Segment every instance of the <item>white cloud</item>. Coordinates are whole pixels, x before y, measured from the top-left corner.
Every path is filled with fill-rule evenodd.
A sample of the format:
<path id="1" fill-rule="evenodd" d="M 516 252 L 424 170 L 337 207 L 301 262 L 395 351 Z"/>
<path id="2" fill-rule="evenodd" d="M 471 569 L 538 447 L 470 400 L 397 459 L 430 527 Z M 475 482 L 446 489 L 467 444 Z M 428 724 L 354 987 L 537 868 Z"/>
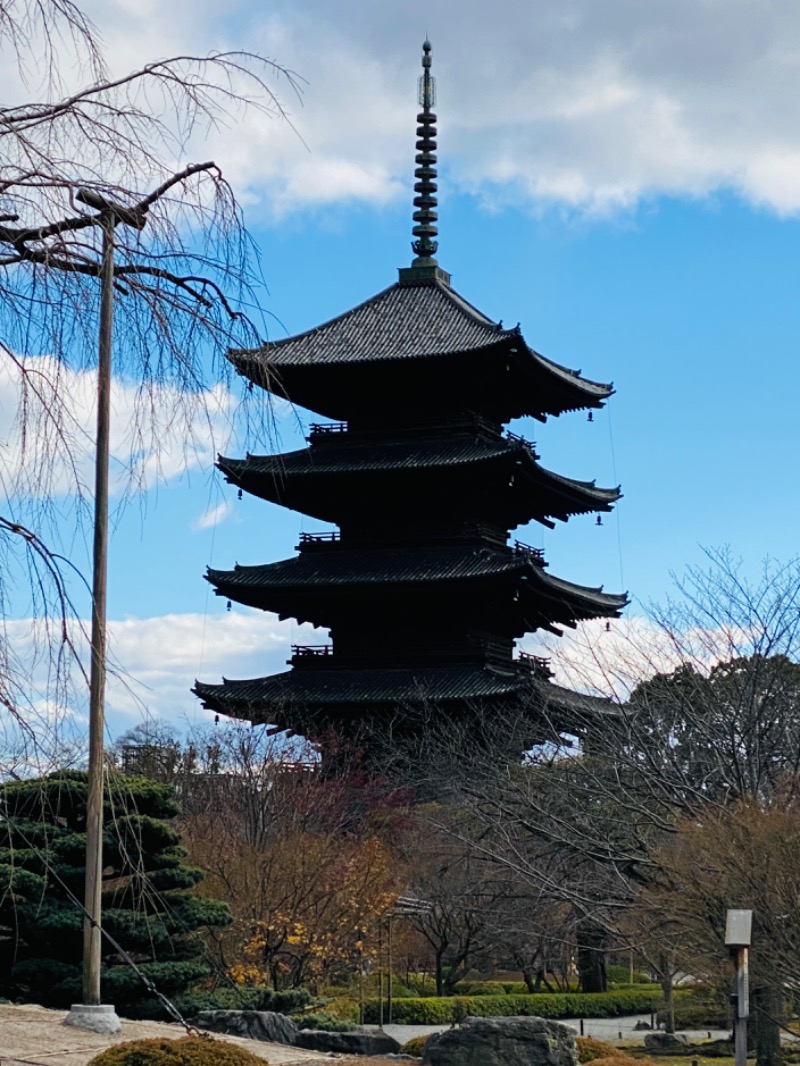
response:
<path id="1" fill-rule="evenodd" d="M 248 201 L 270 214 L 354 201 L 375 204 L 410 194 L 416 77 L 422 27 L 428 27 L 434 46 L 434 69 L 439 78 L 440 152 L 445 179 L 493 203 L 556 204 L 583 211 L 610 211 L 658 195 L 704 196 L 728 188 L 752 203 L 785 215 L 800 212 L 800 135 L 795 106 L 800 80 L 800 6 L 783 0 L 563 0 L 557 5 L 527 0 L 497 0 L 490 13 L 480 0 L 434 0 L 397 6 L 354 0 L 308 0 L 302 5 L 277 2 L 265 17 L 262 7 L 244 1 L 233 7 L 180 1 L 170 5 L 105 4 L 95 12 L 117 68 L 171 52 L 237 46 L 255 47 L 307 78 L 303 107 L 276 81 L 305 146 L 285 124 L 254 115 L 210 133 L 203 145 L 222 163 Z"/>
<path id="2" fill-rule="evenodd" d="M 0 483 L 8 496 L 25 493 L 36 498 L 93 493 L 96 407 L 96 372 L 72 369 L 47 356 L 31 356 L 15 364 L 9 357 L 0 358 Z M 229 439 L 234 399 L 222 385 L 195 395 L 169 385 L 156 385 L 144 390 L 116 377 L 111 384 L 111 493 L 121 494 L 131 487 L 146 490 L 196 468 L 211 470 L 217 450 Z"/>
<path id="3" fill-rule="evenodd" d="M 288 621 L 281 622 L 272 614 L 237 607 L 234 611 L 220 614 L 175 614 L 143 619 L 114 620 L 109 623 L 109 651 L 125 677 L 109 681 L 108 706 L 117 730 L 131 728 L 144 714 L 174 722 L 212 717 L 189 690 L 197 679 L 210 683 L 220 683 L 222 678 L 256 678 L 286 670 L 291 643 L 324 643 L 326 632 Z"/>
<path id="4" fill-rule="evenodd" d="M 579 624 L 574 630 L 566 629 L 561 637 L 538 633 L 520 642 L 523 650 L 549 659 L 556 683 L 578 690 L 626 700 L 638 683 L 660 673 L 671 673 L 683 663 L 689 663 L 699 671 L 708 671 L 718 662 L 754 654 L 757 649 L 756 634 L 731 625 L 706 628 L 696 627 L 682 629 L 677 625 L 662 624 L 647 617 L 631 616 L 608 622 L 599 620 Z"/>
<path id="5" fill-rule="evenodd" d="M 218 525 L 226 519 L 233 509 L 233 505 L 228 499 L 208 509 L 193 522 L 191 528 L 195 531 L 200 531 L 214 527 Z"/>

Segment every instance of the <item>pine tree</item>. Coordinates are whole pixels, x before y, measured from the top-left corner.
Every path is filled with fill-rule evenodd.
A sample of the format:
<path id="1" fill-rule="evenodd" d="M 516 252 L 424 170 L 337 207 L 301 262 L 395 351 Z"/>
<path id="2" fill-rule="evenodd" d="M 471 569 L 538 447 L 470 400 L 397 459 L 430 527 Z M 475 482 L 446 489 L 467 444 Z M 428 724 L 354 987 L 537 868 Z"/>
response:
<path id="1" fill-rule="evenodd" d="M 77 902 L 83 894 L 87 778 L 85 772 L 65 770 L 37 779 L 14 782 L 0 787 L 0 994 L 63 1009 L 81 998 L 82 914 Z M 191 890 L 203 878 L 203 872 L 184 863 L 186 853 L 170 820 L 180 812 L 171 785 L 110 772 L 105 793 L 105 830 L 103 856 L 103 928 L 134 960 L 145 975 L 167 996 L 175 995 L 209 974 L 201 955 L 204 948 L 195 933 L 201 927 L 227 925 L 231 916 L 226 904 L 194 895 Z M 157 1006 L 151 993 L 113 945 L 103 939 L 102 998 L 128 1017 L 153 1013 Z"/>

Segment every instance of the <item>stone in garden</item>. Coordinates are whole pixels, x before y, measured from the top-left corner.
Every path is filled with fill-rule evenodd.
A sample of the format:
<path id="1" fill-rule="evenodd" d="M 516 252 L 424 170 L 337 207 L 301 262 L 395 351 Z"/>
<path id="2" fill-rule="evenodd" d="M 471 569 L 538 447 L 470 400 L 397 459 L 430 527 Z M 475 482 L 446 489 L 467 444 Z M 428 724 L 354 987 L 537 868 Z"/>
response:
<path id="1" fill-rule="evenodd" d="M 299 1031 L 295 1023 L 285 1016 L 276 1012 L 245 1010 L 206 1010 L 198 1013 L 192 1020 L 193 1024 L 206 1030 L 259 1040 L 292 1045 L 296 1043 Z"/>
<path id="2" fill-rule="evenodd" d="M 574 1031 L 559 1023 L 536 1017 L 510 1017 L 506 1018 L 468 1018 L 461 1026 L 430 1037 L 424 1048 L 423 1063 L 427 1066 L 578 1066 Z"/>
<path id="3" fill-rule="evenodd" d="M 377 1032 L 360 1030 L 344 1032 L 334 1032 L 319 1030 L 300 1030 L 295 1041 L 295 1046 L 310 1050 L 331 1053 L 370 1056 L 385 1055 L 399 1052 L 401 1045 L 388 1034 Z"/>
<path id="4" fill-rule="evenodd" d="M 644 1036 L 644 1044 L 645 1048 L 664 1051 L 674 1049 L 684 1049 L 688 1042 L 687 1036 L 680 1034 L 672 1034 L 664 1032 L 654 1032 Z"/>

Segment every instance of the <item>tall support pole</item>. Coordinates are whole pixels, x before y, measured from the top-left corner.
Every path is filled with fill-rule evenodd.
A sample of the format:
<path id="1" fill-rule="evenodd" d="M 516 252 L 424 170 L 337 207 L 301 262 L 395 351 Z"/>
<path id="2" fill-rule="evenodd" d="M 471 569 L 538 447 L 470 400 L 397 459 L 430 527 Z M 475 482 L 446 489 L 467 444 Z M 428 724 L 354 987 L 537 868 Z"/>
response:
<path id="1" fill-rule="evenodd" d="M 86 871 L 84 906 L 86 910 L 83 932 L 83 1005 L 100 1005 L 102 853 L 103 831 L 104 717 L 106 671 L 106 645 L 109 457 L 113 306 L 114 236 L 115 217 L 110 209 L 100 214 L 103 234 L 97 392 L 97 435 L 96 444 L 91 649 L 89 717 L 89 748 L 87 816 Z"/>
<path id="2" fill-rule="evenodd" d="M 725 945 L 729 950 L 735 966 L 734 992 L 731 998 L 734 1006 L 734 1032 L 735 1066 L 747 1066 L 747 1021 L 749 1014 L 749 949 L 751 942 L 753 914 L 752 910 L 730 909 L 726 911 Z"/>
<path id="3" fill-rule="evenodd" d="M 749 1014 L 749 948 L 741 947 L 736 950 L 735 959 L 736 972 L 735 983 L 735 1005 L 734 1038 L 735 1066 L 747 1066 L 747 1021 Z"/>
<path id="4" fill-rule="evenodd" d="M 107 635 L 106 630 L 107 598 L 110 401 L 112 374 L 112 347 L 115 226 L 120 223 L 141 230 L 145 225 L 147 206 L 130 209 L 108 200 L 91 189 L 79 189 L 75 199 L 98 211 L 102 235 L 100 270 L 101 296 L 99 321 L 93 567 L 89 718 L 89 752 L 87 798 L 82 990 L 83 1003 L 74 1005 L 65 1020 L 68 1025 L 103 1033 L 118 1032 L 121 1026 L 113 1007 L 100 1003 L 102 868 L 104 768 L 104 723 Z"/>

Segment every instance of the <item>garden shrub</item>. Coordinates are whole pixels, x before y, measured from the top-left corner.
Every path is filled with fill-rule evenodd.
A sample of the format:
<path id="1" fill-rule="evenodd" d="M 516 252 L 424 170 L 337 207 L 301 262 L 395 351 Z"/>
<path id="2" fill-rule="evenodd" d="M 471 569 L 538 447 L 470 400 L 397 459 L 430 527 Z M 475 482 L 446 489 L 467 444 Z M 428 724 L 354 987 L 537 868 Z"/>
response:
<path id="1" fill-rule="evenodd" d="M 301 1029 L 316 1030 L 323 1030 L 333 1032 L 349 1032 L 359 1027 L 351 1021 L 345 1020 L 326 1012 L 298 1015 L 290 1015 L 291 1020 Z"/>
<path id="2" fill-rule="evenodd" d="M 304 988 L 277 991 L 264 987 L 237 987 L 221 987 L 213 990 L 188 992 L 172 997 L 172 1001 L 184 1018 L 192 1018 L 203 1010 L 264 1010 L 287 1014 L 307 1007 L 312 1001 L 311 994 Z M 127 1011 L 125 1016 L 154 1020 L 172 1020 L 159 1000 L 152 998 L 139 1002 L 135 1013 Z"/>
<path id="3" fill-rule="evenodd" d="M 577 1036 L 576 1041 L 578 1062 L 582 1064 L 591 1063 L 598 1059 L 615 1058 L 624 1054 L 611 1044 L 591 1037 Z"/>
<path id="4" fill-rule="evenodd" d="M 675 1006 L 675 1025 L 677 1029 L 724 1029 L 731 1026 L 732 1020 L 729 1005 L 720 998 L 709 997 L 706 990 L 702 998 L 697 998 L 689 991 L 683 999 L 676 999 Z M 666 1022 L 666 1011 L 662 1008 L 657 1013 L 657 1020 L 660 1024 Z"/>
<path id="5" fill-rule="evenodd" d="M 340 1021 L 356 1023 L 360 1022 L 360 1009 L 359 1000 L 352 996 L 348 995 L 342 995 L 326 1001 L 323 1000 L 319 1005 L 324 1009 L 324 1013 L 329 1014 L 331 1017 Z"/>
<path id="6" fill-rule="evenodd" d="M 177 1039 L 154 1038 L 124 1042 L 109 1047 L 91 1060 L 88 1066 L 264 1066 L 266 1060 L 247 1050 L 226 1042 L 209 1038 L 185 1037 Z"/>
<path id="7" fill-rule="evenodd" d="M 423 1054 L 424 1048 L 429 1038 L 429 1036 L 421 1035 L 412 1038 L 403 1045 L 401 1049 L 402 1053 L 421 1058 Z"/>
<path id="8" fill-rule="evenodd" d="M 655 1011 L 664 1005 L 661 990 L 648 988 L 630 989 L 601 993 L 543 993 L 518 995 L 468 996 L 458 997 L 469 1015 L 480 1017 L 537 1016 L 554 1019 L 569 1017 L 603 1018 Z M 392 1007 L 393 1022 L 400 1024 L 448 1024 L 454 1022 L 453 999 L 442 997 L 396 999 Z M 365 1005 L 365 1022 L 376 1025 L 379 1019 L 380 1005 L 378 999 L 369 999 Z M 675 994 L 677 1003 L 688 994 L 678 989 Z"/>

